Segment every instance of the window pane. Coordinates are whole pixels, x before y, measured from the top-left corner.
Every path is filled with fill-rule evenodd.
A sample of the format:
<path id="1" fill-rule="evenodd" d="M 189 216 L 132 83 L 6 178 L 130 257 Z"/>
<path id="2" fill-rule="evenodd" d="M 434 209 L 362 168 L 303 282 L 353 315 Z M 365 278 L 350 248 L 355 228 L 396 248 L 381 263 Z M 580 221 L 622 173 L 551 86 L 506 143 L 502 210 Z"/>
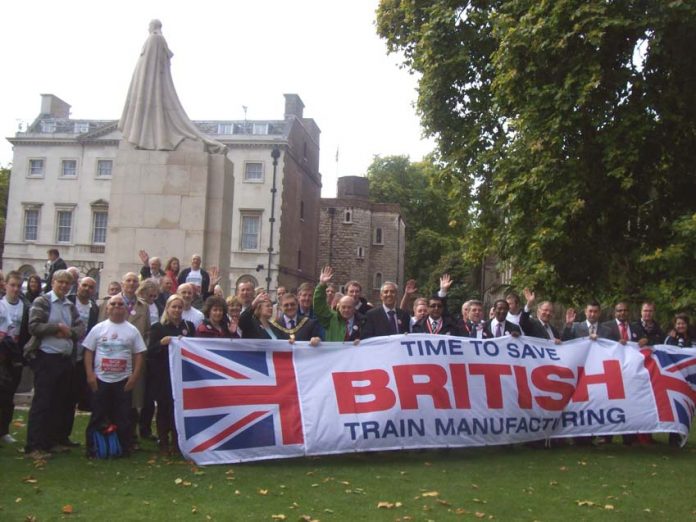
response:
<path id="1" fill-rule="evenodd" d="M 107 212 L 94 212 L 93 243 L 98 244 L 102 244 L 106 243 L 106 235 L 108 219 L 108 215 Z"/>
<path id="2" fill-rule="evenodd" d="M 44 161 L 41 159 L 31 159 L 29 165 L 29 171 L 30 175 L 37 176 L 42 176 L 44 171 Z"/>
<path id="3" fill-rule="evenodd" d="M 25 210 L 24 237 L 24 241 L 33 241 L 37 240 L 38 232 L 38 210 Z"/>
<path id="4" fill-rule="evenodd" d="M 72 211 L 59 211 L 57 214 L 57 242 L 71 242 L 71 236 Z"/>
<path id="5" fill-rule="evenodd" d="M 77 160 L 62 160 L 62 176 L 70 177 L 71 176 L 76 176 L 77 172 Z"/>
<path id="6" fill-rule="evenodd" d="M 259 234 L 260 216 L 242 216 L 242 250 L 258 250 L 259 240 Z"/>
<path id="7" fill-rule="evenodd" d="M 97 169 L 97 176 L 112 176 L 112 168 L 113 164 L 112 160 L 98 160 Z"/>
<path id="8" fill-rule="evenodd" d="M 245 175 L 244 177 L 245 181 L 263 181 L 263 164 L 254 162 L 255 163 L 246 163 L 245 168 Z"/>

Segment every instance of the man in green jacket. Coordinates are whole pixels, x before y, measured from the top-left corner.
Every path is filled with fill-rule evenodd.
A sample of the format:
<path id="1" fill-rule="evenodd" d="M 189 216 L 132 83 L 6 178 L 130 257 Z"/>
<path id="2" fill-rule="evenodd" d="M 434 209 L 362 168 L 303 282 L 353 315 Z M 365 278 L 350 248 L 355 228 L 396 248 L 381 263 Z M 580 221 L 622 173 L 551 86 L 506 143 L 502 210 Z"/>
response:
<path id="1" fill-rule="evenodd" d="M 319 279 L 319 284 L 315 289 L 313 297 L 313 307 L 316 318 L 326 331 L 325 342 L 338 342 L 351 341 L 357 344 L 361 336 L 362 316 L 356 313 L 354 299 L 349 296 L 344 296 L 339 300 L 336 311 L 332 310 L 327 302 L 326 295 L 327 286 L 335 271 L 329 266 L 322 268 Z"/>

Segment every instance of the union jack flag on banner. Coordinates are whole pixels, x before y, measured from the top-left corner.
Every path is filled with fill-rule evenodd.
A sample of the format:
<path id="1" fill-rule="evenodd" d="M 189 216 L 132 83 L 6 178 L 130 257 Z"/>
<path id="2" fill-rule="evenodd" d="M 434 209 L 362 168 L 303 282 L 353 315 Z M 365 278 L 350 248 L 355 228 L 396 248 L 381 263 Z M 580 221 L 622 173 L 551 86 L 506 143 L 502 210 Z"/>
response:
<path id="1" fill-rule="evenodd" d="M 640 350 L 645 359 L 644 364 L 650 375 L 650 379 L 655 400 L 659 422 L 678 423 L 683 444 L 685 442 L 690 430 L 693 416 L 696 409 L 696 357 L 692 350 L 688 351 L 676 348 L 659 347 L 653 350 L 648 349 Z"/>
<path id="2" fill-rule="evenodd" d="M 256 346 L 254 341 L 234 341 L 234 350 L 230 340 L 196 340 L 184 338 L 174 344 L 178 347 L 177 357 L 173 356 L 175 350 L 169 351 L 173 382 L 180 382 L 181 386 L 174 386 L 175 414 L 181 451 L 200 465 L 267 458 L 304 455 L 304 441 L 300 406 L 292 352 L 285 347 L 285 351 L 270 351 Z"/>

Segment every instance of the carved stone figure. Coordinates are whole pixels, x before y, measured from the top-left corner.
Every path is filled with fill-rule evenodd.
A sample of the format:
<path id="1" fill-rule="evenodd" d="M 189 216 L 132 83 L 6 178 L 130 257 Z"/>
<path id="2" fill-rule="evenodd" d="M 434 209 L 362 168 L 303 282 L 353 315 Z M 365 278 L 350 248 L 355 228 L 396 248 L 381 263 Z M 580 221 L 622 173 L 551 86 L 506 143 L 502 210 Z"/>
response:
<path id="1" fill-rule="evenodd" d="M 217 153 L 226 153 L 226 146 L 203 134 L 188 117 L 178 98 L 172 79 L 170 67 L 171 52 L 161 31 L 162 25 L 159 20 L 151 20 L 149 27 L 149 37 L 145 43 L 132 77 L 126 102 L 119 125 L 124 140 L 131 143 L 141 150 L 175 150 L 184 139 L 199 140 L 205 143 L 208 152 Z"/>

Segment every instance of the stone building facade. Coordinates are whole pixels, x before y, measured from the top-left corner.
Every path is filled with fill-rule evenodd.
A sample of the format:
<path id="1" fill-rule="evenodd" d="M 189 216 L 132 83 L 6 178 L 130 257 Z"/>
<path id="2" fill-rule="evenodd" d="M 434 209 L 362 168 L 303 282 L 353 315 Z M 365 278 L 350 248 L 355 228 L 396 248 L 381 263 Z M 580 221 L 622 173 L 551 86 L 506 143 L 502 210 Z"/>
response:
<path id="1" fill-rule="evenodd" d="M 405 232 L 405 224 L 398 204 L 376 203 L 370 201 L 368 182 L 366 178 L 355 176 L 346 176 L 338 179 L 337 198 L 321 198 L 319 242 L 319 266 L 330 265 L 335 269 L 334 281 L 342 287 L 348 280 L 358 280 L 363 287 L 363 295 L 374 303 L 379 302 L 379 290 L 383 282 L 390 281 L 396 282 L 402 289 L 404 276 Z"/>
<path id="2" fill-rule="evenodd" d="M 77 266 L 82 273 L 98 277 L 104 261 L 113 167 L 121 136 L 115 120 L 78 120 L 70 118 L 70 105 L 53 94 L 43 94 L 40 115 L 27 129 L 8 139 L 14 146 L 8 206 L 3 266 L 4 270 L 19 269 L 26 275 L 34 273 L 44 276 L 47 249 L 56 247 L 68 264 Z M 303 116 L 304 105 L 297 94 L 285 94 L 285 113 L 282 120 L 215 120 L 194 122 L 200 130 L 228 146 L 227 157 L 234 165 L 234 200 L 229 277 L 229 287 L 233 287 L 240 278 L 251 278 L 258 286 L 267 286 L 266 278 L 270 276 L 270 289 L 280 285 L 294 287 L 307 280 L 315 280 L 317 272 L 317 246 L 321 177 L 319 172 L 320 132 L 315 120 Z M 276 146 L 280 152 L 275 173 L 276 192 L 273 236 L 271 240 L 271 201 L 274 173 L 272 151 Z M 186 267 L 193 252 L 180 251 L 177 256 Z M 135 257 L 132 269 L 139 269 L 139 260 Z M 272 248 L 269 274 L 269 247 Z M 149 245 L 137 245 L 147 251 Z"/>

